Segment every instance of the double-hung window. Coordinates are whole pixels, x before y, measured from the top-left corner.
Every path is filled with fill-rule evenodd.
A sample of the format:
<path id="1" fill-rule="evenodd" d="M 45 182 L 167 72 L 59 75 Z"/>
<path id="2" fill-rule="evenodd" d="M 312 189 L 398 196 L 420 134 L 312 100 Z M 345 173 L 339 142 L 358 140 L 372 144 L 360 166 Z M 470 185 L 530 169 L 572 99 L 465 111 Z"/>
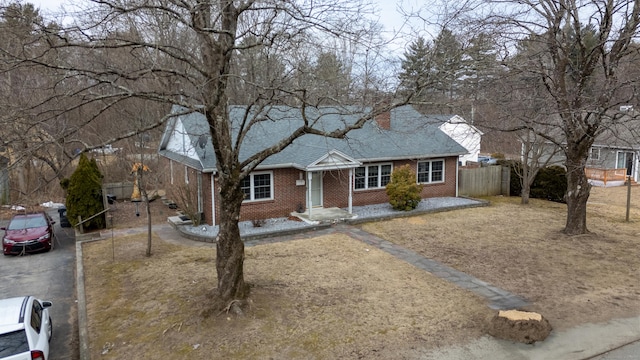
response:
<path id="1" fill-rule="evenodd" d="M 356 190 L 369 189 L 384 188 L 391 180 L 392 164 L 376 164 L 355 168 L 354 187 Z"/>
<path id="2" fill-rule="evenodd" d="M 430 160 L 426 161 L 418 161 L 418 169 L 417 173 L 418 183 L 433 183 L 444 182 L 444 160 Z"/>
<path id="3" fill-rule="evenodd" d="M 245 195 L 245 201 L 268 200 L 273 199 L 273 176 L 272 172 L 256 172 L 250 174 L 242 180 L 241 187 Z"/>

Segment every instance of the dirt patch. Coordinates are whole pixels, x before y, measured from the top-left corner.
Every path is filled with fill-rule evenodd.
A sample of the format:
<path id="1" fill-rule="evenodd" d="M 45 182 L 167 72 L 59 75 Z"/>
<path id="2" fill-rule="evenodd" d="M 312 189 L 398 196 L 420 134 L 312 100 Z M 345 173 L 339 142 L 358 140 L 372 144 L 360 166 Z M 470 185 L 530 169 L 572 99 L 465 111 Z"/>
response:
<path id="1" fill-rule="evenodd" d="M 566 216 L 566 205 L 533 199 L 528 206 L 519 205 L 519 198 L 492 197 L 490 207 L 469 209 L 426 215 L 421 217 L 366 224 L 363 229 L 495 285 L 524 297 L 533 304 L 527 309 L 543 314 L 555 329 L 564 329 L 581 323 L 605 321 L 612 318 L 640 315 L 640 287 L 638 280 L 640 271 L 640 187 L 633 187 L 630 222 L 625 222 L 626 204 L 626 188 L 614 188 L 593 188 L 588 207 L 588 226 L 590 234 L 570 237 L 563 234 Z"/>
<path id="2" fill-rule="evenodd" d="M 245 318 L 223 313 L 203 319 L 199 315 L 208 305 L 208 295 L 215 283 L 215 250 L 168 244 L 154 238 L 154 256 L 144 258 L 145 236 L 138 236 L 115 239 L 113 249 L 110 240 L 83 245 L 92 358 L 155 358 L 159 352 L 173 359 L 191 358 L 197 355 L 228 359 L 269 358 L 398 358 L 417 349 L 431 348 L 481 336 L 486 317 L 492 314 L 481 299 L 387 254 L 344 235 L 330 235 L 309 239 L 246 248 L 245 279 L 251 286 L 250 308 Z"/>

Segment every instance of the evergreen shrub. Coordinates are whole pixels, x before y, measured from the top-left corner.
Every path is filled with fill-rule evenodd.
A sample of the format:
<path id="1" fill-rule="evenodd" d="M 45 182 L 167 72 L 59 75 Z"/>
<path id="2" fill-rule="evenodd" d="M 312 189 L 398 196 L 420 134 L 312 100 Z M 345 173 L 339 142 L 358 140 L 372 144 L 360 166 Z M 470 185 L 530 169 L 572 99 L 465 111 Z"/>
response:
<path id="1" fill-rule="evenodd" d="M 566 170 L 560 166 L 554 165 L 540 169 L 534 180 L 530 190 L 530 197 L 535 198 L 544 199 L 557 202 L 563 202 L 567 188 L 566 175 Z M 497 162 L 501 165 L 509 166 L 511 175 L 510 178 L 510 192 L 511 196 L 521 196 L 522 190 L 520 175 L 522 164 L 520 161 L 515 161 L 505 160 Z"/>
<path id="2" fill-rule="evenodd" d="M 564 202 L 567 189 L 566 170 L 560 166 L 555 165 L 540 169 L 534 180 L 531 189 L 531 197 L 545 199 L 556 202 Z"/>
<path id="3" fill-rule="evenodd" d="M 386 186 L 386 192 L 389 197 L 389 201 L 394 210 L 409 211 L 415 209 L 421 200 L 420 194 L 422 190 L 422 186 L 416 183 L 416 175 L 411 169 L 409 165 L 404 165 L 394 170 L 391 175 L 391 181 Z"/>
<path id="4" fill-rule="evenodd" d="M 83 154 L 81 154 L 78 165 L 68 181 L 62 186 L 67 185 L 67 195 L 66 200 L 67 216 L 72 226 L 78 225 L 78 215 L 84 220 L 104 210 L 104 205 L 102 197 L 102 176 L 94 158 L 90 160 Z M 104 228 L 106 223 L 104 213 L 84 223 L 83 226 L 86 229 L 100 229 Z"/>

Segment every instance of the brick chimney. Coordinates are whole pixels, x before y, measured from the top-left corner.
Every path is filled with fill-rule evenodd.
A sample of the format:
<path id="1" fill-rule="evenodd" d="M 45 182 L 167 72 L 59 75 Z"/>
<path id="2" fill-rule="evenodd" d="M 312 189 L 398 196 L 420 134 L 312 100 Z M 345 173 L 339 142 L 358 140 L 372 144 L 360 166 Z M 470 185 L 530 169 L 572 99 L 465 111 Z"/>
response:
<path id="1" fill-rule="evenodd" d="M 382 129 L 390 130 L 391 126 L 390 113 L 390 111 L 386 111 L 376 116 L 375 119 L 379 127 Z"/>

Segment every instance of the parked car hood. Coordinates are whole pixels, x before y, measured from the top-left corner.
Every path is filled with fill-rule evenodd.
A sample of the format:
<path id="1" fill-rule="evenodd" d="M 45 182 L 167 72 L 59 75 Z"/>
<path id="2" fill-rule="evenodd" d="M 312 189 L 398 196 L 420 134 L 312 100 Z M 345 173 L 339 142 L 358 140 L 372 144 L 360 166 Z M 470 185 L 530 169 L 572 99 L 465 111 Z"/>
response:
<path id="1" fill-rule="evenodd" d="M 24 229 L 14 230 L 6 230 L 5 237 L 10 240 L 17 241 L 25 241 L 38 239 L 41 236 L 45 235 L 48 231 L 48 227 L 40 227 Z"/>

